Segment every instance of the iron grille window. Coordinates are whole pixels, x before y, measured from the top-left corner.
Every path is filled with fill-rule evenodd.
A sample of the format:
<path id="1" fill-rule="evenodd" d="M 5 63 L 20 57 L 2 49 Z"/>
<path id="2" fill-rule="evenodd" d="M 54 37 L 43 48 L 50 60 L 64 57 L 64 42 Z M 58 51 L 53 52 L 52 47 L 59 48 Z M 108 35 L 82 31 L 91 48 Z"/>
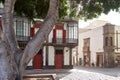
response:
<path id="1" fill-rule="evenodd" d="M 14 22 L 15 23 L 14 27 L 15 25 L 14 29 L 15 28 L 17 40 L 22 41 L 28 41 L 30 38 L 30 30 L 31 22 L 27 20 L 21 19 L 20 21 L 19 19 Z"/>
<path id="2" fill-rule="evenodd" d="M 24 29 L 23 22 L 21 21 L 16 21 L 16 36 L 23 36 Z"/>

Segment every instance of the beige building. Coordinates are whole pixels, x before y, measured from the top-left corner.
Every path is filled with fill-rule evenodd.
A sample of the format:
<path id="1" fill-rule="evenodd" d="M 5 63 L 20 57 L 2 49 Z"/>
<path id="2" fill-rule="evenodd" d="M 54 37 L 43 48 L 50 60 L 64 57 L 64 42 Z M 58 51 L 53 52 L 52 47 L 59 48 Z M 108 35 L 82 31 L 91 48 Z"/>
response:
<path id="1" fill-rule="evenodd" d="M 101 24 L 97 25 L 96 21 L 95 24 L 93 23 L 91 23 L 95 25 L 93 26 L 92 24 L 90 29 L 90 26 L 85 29 L 80 29 L 79 34 L 79 44 L 78 48 L 79 58 L 80 61 L 82 66 L 89 66 L 106 67 L 111 67 L 120 66 L 120 26 L 118 26 L 102 21 L 102 24 L 101 21 L 97 21 L 98 23 L 101 22 L 99 23 Z"/>

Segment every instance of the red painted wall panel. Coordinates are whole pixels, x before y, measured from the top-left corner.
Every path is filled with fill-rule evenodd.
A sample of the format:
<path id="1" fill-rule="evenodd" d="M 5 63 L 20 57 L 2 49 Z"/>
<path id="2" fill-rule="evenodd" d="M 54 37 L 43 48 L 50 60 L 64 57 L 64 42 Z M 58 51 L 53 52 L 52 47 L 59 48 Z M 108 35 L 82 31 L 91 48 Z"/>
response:
<path id="1" fill-rule="evenodd" d="M 57 39 L 56 34 L 57 29 L 58 30 L 62 30 L 63 32 L 62 37 L 63 35 L 63 43 L 67 42 L 66 41 L 66 30 L 64 30 L 63 26 L 57 25 L 53 31 L 53 41 L 56 42 L 56 37 Z"/>
<path id="2" fill-rule="evenodd" d="M 33 37 L 35 33 L 35 29 L 33 28 L 31 28 L 30 31 L 30 36 Z"/>
<path id="3" fill-rule="evenodd" d="M 63 26 L 59 25 L 56 25 L 55 29 L 60 29 L 64 30 Z"/>
<path id="4" fill-rule="evenodd" d="M 42 69 L 43 61 L 43 59 L 42 54 L 38 54 L 34 57 L 33 64 L 33 68 L 36 69 Z"/>
<path id="5" fill-rule="evenodd" d="M 56 29 L 54 29 L 53 32 L 53 43 L 57 42 L 56 41 Z"/>
<path id="6" fill-rule="evenodd" d="M 66 30 L 63 30 L 63 43 L 67 42 L 66 41 Z"/>
<path id="7" fill-rule="evenodd" d="M 36 22 L 33 27 L 36 28 L 40 28 L 41 26 L 42 25 L 38 22 Z"/>

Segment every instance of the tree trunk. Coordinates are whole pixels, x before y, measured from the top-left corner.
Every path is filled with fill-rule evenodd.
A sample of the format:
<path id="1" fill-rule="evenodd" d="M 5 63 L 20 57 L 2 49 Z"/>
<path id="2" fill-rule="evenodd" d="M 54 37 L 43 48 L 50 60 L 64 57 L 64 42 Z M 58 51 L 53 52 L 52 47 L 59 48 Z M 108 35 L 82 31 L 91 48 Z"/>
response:
<path id="1" fill-rule="evenodd" d="M 15 80 L 16 76 L 15 64 L 14 60 L 15 61 L 12 54 L 11 50 L 8 44 L 4 41 L 3 42 L 0 38 L 0 80 Z"/>
<path id="2" fill-rule="evenodd" d="M 42 45 L 42 44 L 47 38 L 47 37 L 57 21 L 58 15 L 59 0 L 50 0 L 49 10 L 47 15 L 41 27 L 37 33 L 33 38 L 27 45 L 24 51 L 22 52 L 19 48 L 16 40 L 15 33 L 13 27 L 13 16 L 15 0 L 5 0 L 4 9 L 3 8 L 2 23 L 3 32 L 5 39 L 5 40 L 0 39 L 0 73 L 0 80 L 22 80 L 22 79 L 24 72 L 25 68 L 30 60 L 35 56 L 40 49 Z"/>

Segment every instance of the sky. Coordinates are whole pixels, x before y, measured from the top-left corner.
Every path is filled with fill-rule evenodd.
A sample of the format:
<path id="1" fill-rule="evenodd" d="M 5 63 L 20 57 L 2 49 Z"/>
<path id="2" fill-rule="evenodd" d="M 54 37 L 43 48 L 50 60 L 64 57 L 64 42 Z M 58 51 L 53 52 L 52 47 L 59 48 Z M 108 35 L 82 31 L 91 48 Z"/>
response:
<path id="1" fill-rule="evenodd" d="M 108 21 L 108 22 L 116 25 L 120 25 L 120 13 L 112 11 L 110 11 L 107 15 L 103 14 L 100 14 L 102 15 L 97 18 L 95 18 L 91 20 L 86 21 L 86 22 L 82 20 L 79 20 L 79 28 L 85 28 L 86 27 L 91 23 L 96 20 L 101 20 Z"/>

